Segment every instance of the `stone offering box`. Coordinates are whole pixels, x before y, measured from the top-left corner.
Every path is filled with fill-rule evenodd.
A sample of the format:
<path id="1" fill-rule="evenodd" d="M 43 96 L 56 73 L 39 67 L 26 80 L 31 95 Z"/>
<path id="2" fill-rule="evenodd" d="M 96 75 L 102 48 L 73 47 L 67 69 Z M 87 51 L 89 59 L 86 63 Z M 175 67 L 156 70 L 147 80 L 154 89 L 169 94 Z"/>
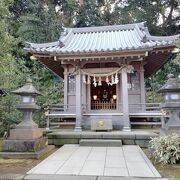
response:
<path id="1" fill-rule="evenodd" d="M 112 119 L 106 118 L 101 117 L 103 118 L 101 118 L 97 117 L 99 118 L 95 118 L 91 119 L 91 130 L 96 131 L 104 130 L 109 131 L 113 129 L 112 126 Z"/>

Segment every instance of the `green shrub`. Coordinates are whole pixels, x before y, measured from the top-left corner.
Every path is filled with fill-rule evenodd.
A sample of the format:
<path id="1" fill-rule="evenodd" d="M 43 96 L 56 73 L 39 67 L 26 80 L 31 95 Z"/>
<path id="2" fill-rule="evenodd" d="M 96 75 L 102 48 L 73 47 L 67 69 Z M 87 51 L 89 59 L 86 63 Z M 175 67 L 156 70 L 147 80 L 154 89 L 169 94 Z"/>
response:
<path id="1" fill-rule="evenodd" d="M 177 163 L 178 160 L 180 160 L 180 135 L 179 135 L 175 133 L 174 134 L 152 138 L 150 142 L 150 148 L 152 149 L 153 153 L 153 158 L 158 162 L 165 164 L 173 164 Z"/>
<path id="2" fill-rule="evenodd" d="M 0 127 L 0 137 L 4 137 L 3 136 L 5 132 L 6 130 L 7 132 L 7 129 L 3 127 Z"/>

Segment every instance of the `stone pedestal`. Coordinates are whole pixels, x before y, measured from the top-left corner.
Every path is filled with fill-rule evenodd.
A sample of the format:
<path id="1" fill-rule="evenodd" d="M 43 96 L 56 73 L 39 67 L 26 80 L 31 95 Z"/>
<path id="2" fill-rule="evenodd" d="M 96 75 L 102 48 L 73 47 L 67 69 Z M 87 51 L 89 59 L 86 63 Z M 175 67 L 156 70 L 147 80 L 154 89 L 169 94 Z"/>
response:
<path id="1" fill-rule="evenodd" d="M 54 148 L 54 146 L 48 146 L 48 141 L 47 137 L 43 137 L 42 134 L 42 130 L 38 128 L 33 128 L 31 129 L 12 129 L 10 132 L 10 137 L 6 140 L 3 141 L 3 152 L 0 153 L 3 158 L 27 158 L 25 159 L 31 158 L 35 158 L 35 159 L 39 158 L 46 153 Z"/>
<path id="2" fill-rule="evenodd" d="M 40 138 L 32 140 L 10 140 L 12 139 L 4 140 L 3 143 L 3 150 L 7 152 L 36 152 L 41 150 L 46 147 L 48 142 L 47 141 L 47 137 L 40 137 Z"/>

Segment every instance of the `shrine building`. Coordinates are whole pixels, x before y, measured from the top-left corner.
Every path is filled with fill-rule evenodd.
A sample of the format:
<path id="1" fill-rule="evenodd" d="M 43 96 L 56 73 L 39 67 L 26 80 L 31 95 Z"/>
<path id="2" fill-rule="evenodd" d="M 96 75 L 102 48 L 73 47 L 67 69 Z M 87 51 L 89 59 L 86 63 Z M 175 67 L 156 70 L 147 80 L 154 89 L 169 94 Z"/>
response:
<path id="1" fill-rule="evenodd" d="M 131 130 L 131 121 L 139 118 L 158 117 L 163 116 L 158 104 L 150 104 L 146 103 L 145 92 L 145 79 L 157 72 L 168 60 L 172 55 L 175 48 L 175 42 L 179 39 L 179 35 L 171 36 L 150 36 L 148 29 L 143 23 L 137 23 L 135 24 L 118 25 L 108 26 L 78 28 L 65 28 L 61 34 L 60 39 L 54 42 L 38 44 L 34 43 L 27 43 L 26 49 L 34 58 L 42 63 L 48 69 L 58 76 L 64 79 L 64 104 L 55 106 L 54 111 L 49 112 L 48 117 L 53 118 L 57 117 L 62 118 L 74 118 L 74 129 L 79 132 L 83 129 L 100 130 L 105 130 L 122 129 L 127 131 Z"/>

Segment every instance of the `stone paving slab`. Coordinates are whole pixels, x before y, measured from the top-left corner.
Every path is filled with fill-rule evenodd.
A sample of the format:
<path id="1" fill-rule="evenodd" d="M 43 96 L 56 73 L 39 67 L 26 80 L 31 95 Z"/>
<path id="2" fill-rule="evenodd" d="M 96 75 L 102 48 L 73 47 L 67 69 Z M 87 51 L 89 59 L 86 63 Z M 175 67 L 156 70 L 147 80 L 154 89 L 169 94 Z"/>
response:
<path id="1" fill-rule="evenodd" d="M 26 173 L 31 175 L 38 174 L 66 175 L 87 176 L 103 176 L 103 177 L 107 176 L 130 177 L 151 177 L 155 178 L 157 177 L 161 177 L 160 175 L 146 156 L 139 146 L 131 145 L 127 145 L 120 147 L 93 147 L 74 145 L 65 145 L 59 149 L 39 164 Z"/>
<path id="2" fill-rule="evenodd" d="M 55 174 L 57 175 L 43 175 L 39 174 L 35 175 L 36 174 L 31 174 L 24 177 L 25 180 L 97 180 L 97 177 L 95 176 L 77 176 L 59 175 Z"/>

